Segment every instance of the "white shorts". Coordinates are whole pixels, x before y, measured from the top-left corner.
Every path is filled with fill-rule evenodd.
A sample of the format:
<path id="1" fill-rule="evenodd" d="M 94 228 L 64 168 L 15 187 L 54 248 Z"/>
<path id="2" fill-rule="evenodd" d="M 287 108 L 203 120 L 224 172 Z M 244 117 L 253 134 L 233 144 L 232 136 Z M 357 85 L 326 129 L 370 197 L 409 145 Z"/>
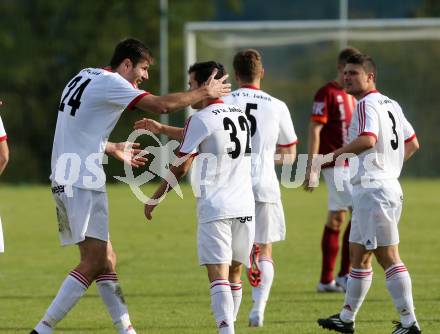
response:
<path id="1" fill-rule="evenodd" d="M 338 211 L 343 210 L 347 211 L 352 205 L 352 186 L 350 182 L 350 169 L 347 167 L 333 167 L 331 168 L 325 168 L 321 170 L 323 176 L 327 186 L 328 192 L 328 211 Z"/>
<path id="2" fill-rule="evenodd" d="M 250 254 L 254 239 L 254 221 L 253 217 L 236 218 L 226 219 L 203 223 L 198 223 L 198 253 L 200 265 L 213 264 L 220 264 L 225 263 L 231 265 L 232 260 L 239 262 L 249 267 L 250 263 Z"/>
<path id="3" fill-rule="evenodd" d="M 275 242 L 285 240 L 286 232 L 284 213 L 282 204 L 280 199 L 277 203 L 255 202 L 255 242 L 257 243 L 266 244 Z"/>
<path id="4" fill-rule="evenodd" d="M 349 241 L 355 243 L 361 244 L 365 246 L 367 250 L 373 250 L 380 246 L 384 246 L 395 245 L 399 243 L 398 224 L 401 215 L 403 198 L 401 186 L 397 180 L 388 180 L 386 181 L 381 181 L 378 188 L 364 188 L 360 185 L 355 185 L 353 189 L 353 209 Z"/>
<path id="5" fill-rule="evenodd" d="M 63 186 L 53 185 L 52 192 L 56 205 L 58 225 L 60 241 L 63 246 L 68 245 L 76 244 L 82 241 L 87 237 L 93 238 L 105 241 L 109 241 L 108 207 L 107 194 L 102 192 L 72 187 L 73 196 L 67 196 Z"/>

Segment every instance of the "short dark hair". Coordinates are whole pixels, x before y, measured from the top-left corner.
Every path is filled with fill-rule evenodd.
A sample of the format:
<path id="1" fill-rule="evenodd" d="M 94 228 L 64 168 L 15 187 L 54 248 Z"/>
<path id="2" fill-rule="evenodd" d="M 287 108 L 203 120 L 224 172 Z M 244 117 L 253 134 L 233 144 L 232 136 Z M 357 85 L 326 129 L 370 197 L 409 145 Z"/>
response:
<path id="1" fill-rule="evenodd" d="M 352 47 L 348 47 L 343 49 L 339 52 L 339 53 L 337 61 L 338 61 L 338 65 L 346 66 L 344 65 L 347 63 L 347 59 L 354 55 L 362 53 L 357 49 Z"/>
<path id="2" fill-rule="evenodd" d="M 192 65 L 188 70 L 188 74 L 195 73 L 194 77 L 197 83 L 201 85 L 206 82 L 212 73 L 213 69 L 218 69 L 215 79 L 218 79 L 224 76 L 226 72 L 222 64 L 214 61 L 207 61 L 205 62 L 199 62 Z"/>
<path id="3" fill-rule="evenodd" d="M 238 52 L 234 57 L 233 62 L 234 71 L 239 78 L 244 82 L 252 82 L 261 71 L 263 67 L 261 54 L 257 50 L 253 49 L 247 49 Z"/>
<path id="4" fill-rule="evenodd" d="M 124 59 L 130 59 L 135 67 L 140 61 L 147 60 L 150 64 L 153 62 L 153 58 L 151 50 L 140 41 L 134 38 L 126 38 L 118 43 L 115 48 L 113 55 L 110 62 L 110 65 L 113 70 L 117 68 L 121 64 Z"/>
<path id="5" fill-rule="evenodd" d="M 373 59 L 369 55 L 361 54 L 356 54 L 354 55 L 353 55 L 347 59 L 346 63 L 349 64 L 361 65 L 366 73 L 373 73 L 376 80 L 377 76 L 377 68 L 375 63 Z"/>

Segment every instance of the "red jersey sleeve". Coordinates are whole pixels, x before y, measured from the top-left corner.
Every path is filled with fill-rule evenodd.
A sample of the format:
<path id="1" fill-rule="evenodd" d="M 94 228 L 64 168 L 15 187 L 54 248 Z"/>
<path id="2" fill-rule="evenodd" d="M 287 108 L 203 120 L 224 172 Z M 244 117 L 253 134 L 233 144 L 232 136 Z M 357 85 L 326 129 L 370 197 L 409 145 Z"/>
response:
<path id="1" fill-rule="evenodd" d="M 312 112 L 311 119 L 314 121 L 324 124 L 326 124 L 328 120 L 327 96 L 328 94 L 326 87 L 327 86 L 325 86 L 320 89 L 319 89 L 315 95 L 313 104 L 312 108 Z"/>

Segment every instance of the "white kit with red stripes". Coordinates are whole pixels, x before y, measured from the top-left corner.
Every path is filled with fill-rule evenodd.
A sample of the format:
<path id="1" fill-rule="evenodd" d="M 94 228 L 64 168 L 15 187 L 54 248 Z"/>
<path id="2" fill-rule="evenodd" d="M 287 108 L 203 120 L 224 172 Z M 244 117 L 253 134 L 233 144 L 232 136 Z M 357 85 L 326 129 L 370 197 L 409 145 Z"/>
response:
<path id="1" fill-rule="evenodd" d="M 59 184 L 67 184 L 55 179 L 57 168 L 67 169 L 59 171 L 58 175 L 78 175 L 70 185 L 80 188 L 90 189 L 98 191 L 105 191 L 105 175 L 101 164 L 106 144 L 111 133 L 122 113 L 127 108 L 131 109 L 147 92 L 138 89 L 117 73 L 111 72 L 106 69 L 88 68 L 80 71 L 64 88 L 58 108 L 58 115 L 54 139 L 51 164 L 51 180 Z M 84 183 L 84 177 L 95 179 L 97 174 L 95 170 L 93 174 L 86 168 L 86 164 L 94 164 L 104 179 L 101 184 L 97 183 L 95 187 Z M 61 163 L 57 164 L 60 158 L 65 159 L 70 156 L 72 160 L 70 164 Z M 79 165 L 79 175 L 72 168 Z"/>
<path id="2" fill-rule="evenodd" d="M 372 148 L 358 155 L 359 161 L 359 166 L 356 174 L 352 169 L 352 184 L 359 184 L 361 181 L 361 177 L 366 177 L 369 181 L 395 179 L 397 179 L 400 175 L 404 159 L 404 144 L 414 139 L 415 135 L 414 129 L 405 117 L 399 104 L 395 101 L 390 99 L 376 90 L 374 90 L 365 95 L 362 99 L 359 100 L 350 125 L 349 132 L 350 142 L 360 136 L 372 136 L 376 141 L 376 145 Z M 350 164 L 351 169 L 357 167 L 357 164 Z"/>

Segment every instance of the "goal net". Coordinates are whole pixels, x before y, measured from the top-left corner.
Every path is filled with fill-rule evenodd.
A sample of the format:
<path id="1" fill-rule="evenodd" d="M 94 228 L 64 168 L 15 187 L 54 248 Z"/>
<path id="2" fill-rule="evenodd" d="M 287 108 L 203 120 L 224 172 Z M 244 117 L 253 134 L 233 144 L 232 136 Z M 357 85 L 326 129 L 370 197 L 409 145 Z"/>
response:
<path id="1" fill-rule="evenodd" d="M 411 175 L 440 176 L 440 169 L 436 167 L 440 162 L 440 137 L 435 135 L 440 119 L 438 86 L 440 88 L 440 19 L 389 19 L 385 20 L 309 21 L 209 22 L 187 24 L 185 30 L 185 70 L 191 64 L 197 61 L 216 60 L 225 65 L 235 89 L 232 62 L 234 54 L 239 50 L 245 48 L 256 48 L 262 53 L 265 70 L 265 77 L 261 85 L 264 90 L 287 103 L 291 111 L 296 131 L 300 140 L 299 152 L 305 153 L 307 149 L 307 131 L 313 97 L 317 89 L 328 81 L 336 78 L 336 58 L 340 48 L 350 45 L 373 57 L 378 65 L 378 89 L 382 92 L 400 103 L 407 117 L 414 126 L 424 148 L 416 159 L 410 163 L 406 170 Z M 185 74 L 185 86 L 187 81 Z"/>

